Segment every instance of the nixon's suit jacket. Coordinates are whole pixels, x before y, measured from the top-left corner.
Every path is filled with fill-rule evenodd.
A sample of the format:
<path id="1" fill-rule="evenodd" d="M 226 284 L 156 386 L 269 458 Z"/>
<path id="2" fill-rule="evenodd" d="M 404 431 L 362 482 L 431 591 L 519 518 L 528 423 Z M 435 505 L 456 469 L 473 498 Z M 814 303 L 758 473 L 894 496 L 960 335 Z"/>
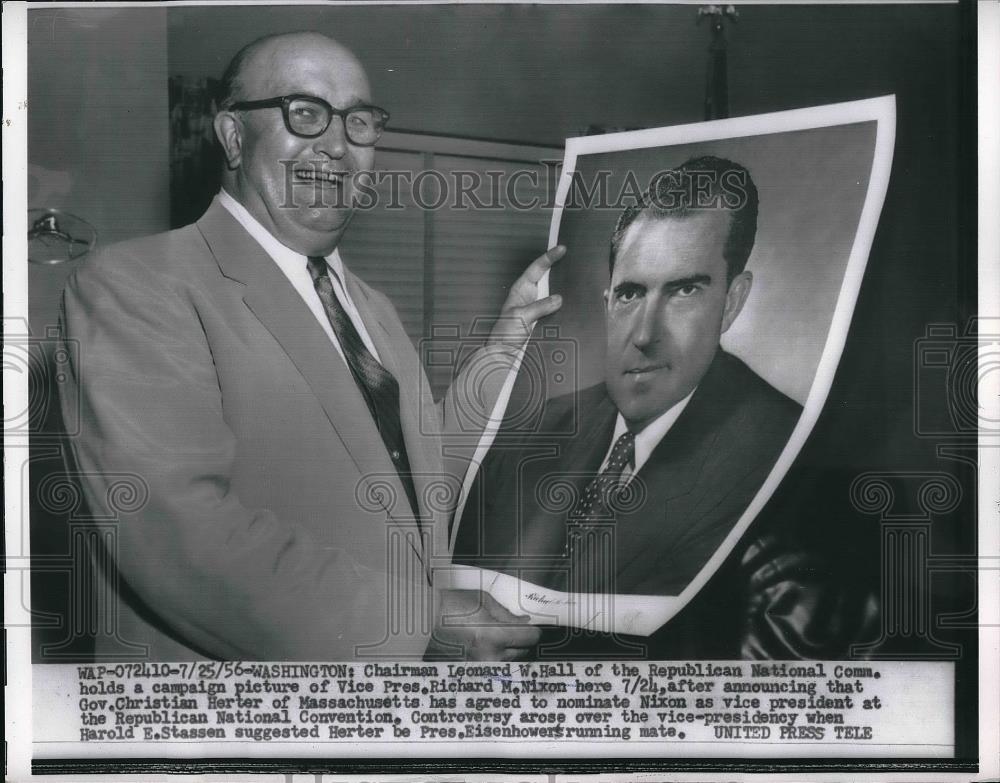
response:
<path id="1" fill-rule="evenodd" d="M 587 551 L 579 542 L 569 550 L 567 512 L 600 466 L 611 442 L 617 411 L 602 384 L 548 402 L 531 434 L 499 437 L 472 487 L 457 537 L 455 560 L 520 575 L 525 579 L 560 590 L 677 596 L 717 549 L 742 514 L 772 468 L 801 412 L 800 406 L 764 382 L 741 361 L 720 349 L 686 408 L 632 480 L 631 490 L 614 516 L 613 555 L 604 567 L 579 576 L 580 562 L 569 552 Z M 810 657 L 827 648 L 830 593 L 837 585 L 825 582 L 812 554 L 797 548 L 783 530 L 757 525 L 691 605 L 650 638 L 638 639 L 647 657 Z M 628 657 L 639 649 L 600 634 L 573 634 L 567 642 L 564 628 L 548 633 L 539 649 L 551 657 Z M 818 604 L 825 617 L 808 614 Z"/>
<path id="2" fill-rule="evenodd" d="M 439 427 L 457 409 L 452 397 L 436 408 L 418 357 L 389 300 L 348 272 L 346 284 L 385 365 L 399 380 L 402 425 L 420 506 L 419 526 L 356 382 L 313 315 L 271 258 L 216 200 L 196 225 L 114 246 L 81 268 L 64 289 L 63 336 L 79 343 L 80 358 L 63 398 L 65 405 L 81 405 L 81 433 L 73 439 L 72 456 L 92 513 L 117 520 L 105 556 L 112 619 L 122 640 L 147 646 L 152 660 L 201 658 L 342 660 L 369 655 L 421 656 L 432 621 L 428 599 L 433 550 L 444 555 L 448 477 L 442 464 Z M 134 485 L 134 495 L 122 494 L 124 484 Z"/>

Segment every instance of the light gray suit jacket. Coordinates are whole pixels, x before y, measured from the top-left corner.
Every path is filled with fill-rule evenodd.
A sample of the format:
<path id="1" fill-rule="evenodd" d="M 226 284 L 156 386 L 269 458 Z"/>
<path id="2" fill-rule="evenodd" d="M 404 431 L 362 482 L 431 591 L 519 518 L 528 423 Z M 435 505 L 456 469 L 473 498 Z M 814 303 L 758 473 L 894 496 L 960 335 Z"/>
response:
<path id="1" fill-rule="evenodd" d="M 422 655 L 432 626 L 431 569 L 447 560 L 446 528 L 462 465 L 442 463 L 440 432 L 470 400 L 449 397 L 436 407 L 418 357 L 390 301 L 348 272 L 346 284 L 384 363 L 400 382 L 402 424 L 420 507 L 419 525 L 358 387 L 318 322 L 271 258 L 216 200 L 199 222 L 172 232 L 115 245 L 78 270 L 65 287 L 62 335 L 78 344 L 80 358 L 65 389 L 64 406 L 80 404 L 81 433 L 72 439 L 72 455 L 88 504 L 96 515 L 115 519 L 104 571 L 113 601 L 99 620 L 126 641 L 147 646 L 150 660 L 193 659 L 343 660 L 368 657 L 410 657 Z M 481 351 L 480 361 L 508 361 L 509 348 Z M 491 405 L 497 389 L 480 390 L 479 406 Z M 135 494 L 121 493 L 121 475 L 131 476 Z"/>

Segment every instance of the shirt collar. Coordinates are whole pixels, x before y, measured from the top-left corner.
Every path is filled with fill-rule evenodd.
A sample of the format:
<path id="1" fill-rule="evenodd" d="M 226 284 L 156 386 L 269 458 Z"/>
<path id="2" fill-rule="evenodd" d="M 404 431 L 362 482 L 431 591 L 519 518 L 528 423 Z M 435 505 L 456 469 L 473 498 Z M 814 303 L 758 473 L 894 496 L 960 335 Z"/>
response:
<path id="1" fill-rule="evenodd" d="M 638 472 L 662 439 L 672 427 L 681 414 L 696 390 L 692 390 L 686 397 L 674 405 L 651 422 L 635 435 L 634 467 L 633 472 Z M 611 443 L 615 443 L 627 430 L 627 425 L 620 411 L 617 416 L 615 428 Z"/>
<path id="2" fill-rule="evenodd" d="M 307 257 L 287 247 L 271 234 L 246 208 L 223 188 L 220 188 L 218 196 L 219 201 L 282 269 L 306 270 Z M 335 248 L 326 258 L 328 265 L 339 278 L 342 283 L 346 283 L 342 261 L 339 254 L 339 249 Z"/>

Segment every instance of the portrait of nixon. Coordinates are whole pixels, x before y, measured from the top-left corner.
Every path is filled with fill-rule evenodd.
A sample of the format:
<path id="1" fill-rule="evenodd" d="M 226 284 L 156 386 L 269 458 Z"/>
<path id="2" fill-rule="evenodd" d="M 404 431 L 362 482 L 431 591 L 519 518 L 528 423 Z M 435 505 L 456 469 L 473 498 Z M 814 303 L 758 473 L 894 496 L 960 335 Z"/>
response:
<path id="1" fill-rule="evenodd" d="M 762 485 L 789 438 L 803 409 L 720 345 L 720 337 L 733 325 L 750 297 L 754 280 L 746 265 L 754 244 L 758 218 L 758 193 L 750 172 L 736 161 L 701 155 L 658 177 L 639 203 L 622 211 L 610 239 L 609 274 L 602 304 L 606 341 L 603 382 L 546 401 L 534 427 L 500 434 L 476 476 L 456 535 L 455 562 L 502 572 L 559 592 L 677 597 L 722 544 Z M 865 624 L 865 609 L 822 567 L 820 554 L 801 546 L 788 526 L 755 526 L 698 597 L 698 607 L 642 639 L 563 627 L 548 627 L 539 646 L 528 652 L 532 657 L 765 658 L 783 659 L 841 654 Z"/>
<path id="2" fill-rule="evenodd" d="M 388 299 L 353 274 L 338 248 L 389 113 L 374 104 L 365 70 L 352 51 L 317 33 L 290 33 L 257 39 L 238 52 L 225 72 L 214 129 L 225 160 L 221 188 L 201 219 L 183 228 L 110 246 L 74 273 L 64 288 L 62 338 L 79 346 L 79 358 L 63 391 L 64 409 L 79 401 L 81 425 L 69 455 L 92 513 L 116 520 L 116 538 L 98 555 L 110 593 L 98 622 L 115 631 L 98 641 L 97 657 L 126 654 L 152 660 L 231 659 L 343 661 L 366 655 L 417 659 L 425 653 L 435 623 L 449 611 L 459 611 L 471 625 L 450 627 L 444 636 L 486 659 L 535 644 L 539 633 L 482 596 L 432 591 L 433 549 L 445 542 L 448 511 L 429 503 L 433 482 L 446 480 L 440 438 L 462 405 L 491 405 L 491 389 L 457 380 L 475 399 L 449 394 L 435 407 L 418 355 Z M 476 361 L 502 365 L 527 338 L 527 326 L 561 306 L 559 296 L 538 299 L 536 283 L 563 251 L 557 248 L 539 257 L 512 286 L 490 340 Z M 145 501 L 125 510 L 110 508 L 110 483 L 124 472 L 141 480 Z M 374 475 L 382 484 L 376 493 L 365 483 Z"/>

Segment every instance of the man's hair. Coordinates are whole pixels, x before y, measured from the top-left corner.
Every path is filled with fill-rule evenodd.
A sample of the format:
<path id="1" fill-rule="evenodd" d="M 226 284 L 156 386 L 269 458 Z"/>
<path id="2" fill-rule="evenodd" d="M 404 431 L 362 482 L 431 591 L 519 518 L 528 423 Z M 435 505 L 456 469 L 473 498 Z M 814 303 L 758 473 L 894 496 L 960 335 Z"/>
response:
<path id="1" fill-rule="evenodd" d="M 701 156 L 690 159 L 674 169 L 658 173 L 638 204 L 627 207 L 619 217 L 611 239 L 609 262 L 609 268 L 612 274 L 616 257 L 627 229 L 642 215 L 647 214 L 649 219 L 683 218 L 710 209 L 726 210 L 731 216 L 729 231 L 723 253 L 727 266 L 727 278 L 729 282 L 744 269 L 754 244 L 757 226 L 758 206 L 758 192 L 749 172 L 744 166 L 729 160 L 713 156 Z"/>
<path id="2" fill-rule="evenodd" d="M 218 105 L 220 109 L 225 110 L 242 97 L 241 92 L 243 88 L 242 77 L 247 62 L 263 45 L 278 39 L 299 37 L 303 36 L 318 39 L 323 39 L 336 43 L 326 35 L 308 30 L 301 30 L 282 33 L 268 34 L 260 37 L 243 46 L 233 57 L 228 64 L 220 80 L 218 91 Z"/>
<path id="3" fill-rule="evenodd" d="M 277 36 L 270 34 L 258 38 L 243 46 L 232 58 L 224 71 L 219 84 L 218 105 L 221 110 L 227 109 L 240 98 L 240 92 L 242 88 L 242 83 L 241 79 L 244 66 L 247 60 L 260 45 Z"/>

